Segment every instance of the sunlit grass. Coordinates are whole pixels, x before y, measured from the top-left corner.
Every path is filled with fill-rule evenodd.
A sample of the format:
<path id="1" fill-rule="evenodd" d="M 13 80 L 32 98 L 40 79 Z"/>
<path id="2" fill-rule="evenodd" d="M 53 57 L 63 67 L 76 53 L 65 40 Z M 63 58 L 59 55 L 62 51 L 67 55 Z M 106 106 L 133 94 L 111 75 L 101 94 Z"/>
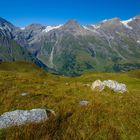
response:
<path id="1" fill-rule="evenodd" d="M 131 72 L 125 73 L 95 73 L 93 72 L 87 73 L 79 77 L 73 78 L 52 75 L 47 73 L 33 65 L 26 63 L 8 63 L 0 64 L 0 114 L 9 111 L 20 109 L 45 108 L 53 109 L 56 113 L 56 117 L 51 116 L 49 120 L 43 123 L 37 124 L 29 124 L 22 126 L 9 128 L 4 130 L 0 130 L 0 139 L 21 140 L 40 140 L 38 139 L 47 140 L 106 140 L 138 140 L 140 137 L 140 83 L 139 74 L 139 70 Z M 89 86 L 88 88 L 85 84 L 89 84 L 98 79 L 104 80 L 109 79 L 116 80 L 125 84 L 126 84 L 129 92 L 124 94 L 116 93 L 112 91 L 107 89 L 100 93 L 96 91 L 92 91 Z M 88 106 L 80 106 L 79 101 L 81 100 L 87 100 L 90 102 Z M 28 96 L 21 96 L 21 93 L 28 93 Z"/>

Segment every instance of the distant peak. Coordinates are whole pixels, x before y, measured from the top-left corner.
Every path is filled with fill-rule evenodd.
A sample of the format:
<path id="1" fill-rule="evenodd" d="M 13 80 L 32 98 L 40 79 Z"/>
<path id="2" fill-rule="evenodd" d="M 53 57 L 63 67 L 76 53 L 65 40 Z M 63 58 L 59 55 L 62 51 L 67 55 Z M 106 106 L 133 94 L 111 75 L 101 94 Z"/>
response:
<path id="1" fill-rule="evenodd" d="M 12 25 L 10 26 L 15 26 L 13 24 L 3 18 L 0 17 L 0 23 L 6 23 Z"/>
<path id="2" fill-rule="evenodd" d="M 6 20 L 0 17 L 0 26 L 4 26 L 3 27 L 5 26 L 5 29 L 11 30 L 10 31 L 15 29 L 16 28 L 13 24 Z"/>
<path id="3" fill-rule="evenodd" d="M 24 29 L 28 29 L 31 30 L 36 29 L 42 29 L 46 27 L 42 25 L 37 23 L 32 23 L 34 24 L 31 24 Z"/>
<path id="4" fill-rule="evenodd" d="M 79 24 L 77 20 L 73 19 L 71 19 L 67 21 L 66 24 Z"/>
<path id="5" fill-rule="evenodd" d="M 63 29 L 74 30 L 81 29 L 82 27 L 80 24 L 80 23 L 73 19 L 69 20 L 64 24 Z"/>
<path id="6" fill-rule="evenodd" d="M 73 19 L 69 20 L 63 25 L 66 26 L 80 26 L 80 23 L 77 21 Z"/>
<path id="7" fill-rule="evenodd" d="M 34 24 L 30 24 L 29 26 L 26 27 L 42 27 L 43 25 L 36 23 L 32 23 Z"/>
<path id="8" fill-rule="evenodd" d="M 108 21 L 112 21 L 119 22 L 121 21 L 121 19 L 116 17 L 116 18 L 109 19 Z"/>
<path id="9" fill-rule="evenodd" d="M 140 15 L 138 15 L 133 18 L 135 19 L 140 19 Z"/>

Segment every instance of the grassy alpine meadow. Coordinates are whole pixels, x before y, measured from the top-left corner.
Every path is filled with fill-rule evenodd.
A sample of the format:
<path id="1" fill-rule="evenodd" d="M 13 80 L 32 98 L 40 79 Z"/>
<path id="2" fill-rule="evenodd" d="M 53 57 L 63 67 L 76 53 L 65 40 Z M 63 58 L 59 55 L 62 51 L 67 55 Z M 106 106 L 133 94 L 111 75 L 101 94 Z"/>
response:
<path id="1" fill-rule="evenodd" d="M 36 108 L 46 108 L 54 110 L 57 116 L 50 115 L 48 121 L 37 124 L 29 124 L 0 130 L 0 140 L 139 140 L 140 138 L 140 70 L 136 70 L 124 73 L 110 73 L 88 72 L 78 77 L 69 77 L 54 75 L 48 73 L 39 68 L 32 64 L 24 62 L 20 62 L 6 63 L 0 63 L 0 115 L 6 112 L 13 111 L 17 109 L 22 109 L 24 110 Z M 119 93 L 115 93 L 107 88 L 102 92 L 95 91 L 91 90 L 90 86 L 96 79 L 105 80 L 111 79 L 126 84 L 128 92 L 123 94 Z M 90 103 L 86 106 L 82 106 L 78 103 L 82 100 L 86 100 Z M 27 96 L 21 96 L 22 93 L 27 93 Z"/>

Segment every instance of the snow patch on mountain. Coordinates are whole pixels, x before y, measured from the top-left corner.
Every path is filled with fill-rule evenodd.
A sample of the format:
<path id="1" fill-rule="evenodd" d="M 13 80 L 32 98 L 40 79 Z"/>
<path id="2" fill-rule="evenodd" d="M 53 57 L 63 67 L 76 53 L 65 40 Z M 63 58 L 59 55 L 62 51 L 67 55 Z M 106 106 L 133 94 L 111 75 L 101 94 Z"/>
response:
<path id="1" fill-rule="evenodd" d="M 132 30 L 133 28 L 129 25 L 127 24 L 129 23 L 134 20 L 133 19 L 132 17 L 131 19 L 122 21 L 121 22 L 125 27 Z"/>
<path id="2" fill-rule="evenodd" d="M 96 29 L 91 29 L 86 26 L 83 26 L 83 28 L 89 31 L 99 34 L 100 33 L 95 30 Z"/>
<path id="3" fill-rule="evenodd" d="M 63 26 L 64 25 L 60 25 L 56 26 L 47 26 L 45 30 L 42 31 L 44 32 L 48 32 L 52 30 L 57 29 Z"/>
<path id="4" fill-rule="evenodd" d="M 23 30 L 26 28 L 24 27 L 22 27 L 19 29 Z"/>
<path id="5" fill-rule="evenodd" d="M 100 23 L 104 23 L 109 20 L 106 19 L 104 20 Z"/>
<path id="6" fill-rule="evenodd" d="M 140 40 L 137 40 L 137 43 L 140 44 Z"/>
<path id="7" fill-rule="evenodd" d="M 94 29 L 99 29 L 100 27 L 100 25 L 93 25 L 95 24 L 91 25 Z"/>

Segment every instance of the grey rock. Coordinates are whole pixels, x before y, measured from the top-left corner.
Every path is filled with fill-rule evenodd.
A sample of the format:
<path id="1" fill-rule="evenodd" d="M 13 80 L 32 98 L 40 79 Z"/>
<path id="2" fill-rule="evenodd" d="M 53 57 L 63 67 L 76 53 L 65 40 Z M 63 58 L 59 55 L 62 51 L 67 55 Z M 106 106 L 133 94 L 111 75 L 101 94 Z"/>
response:
<path id="1" fill-rule="evenodd" d="M 7 112 L 1 115 L 0 118 L 0 129 L 1 129 L 13 126 L 17 126 L 22 125 L 28 123 L 39 123 L 39 122 L 47 120 L 48 118 L 47 114 L 45 109 L 34 109 L 30 110 L 16 110 L 11 112 Z"/>
<path id="2" fill-rule="evenodd" d="M 81 106 L 87 106 L 89 103 L 89 101 L 85 100 L 81 100 L 80 103 Z"/>
<path id="3" fill-rule="evenodd" d="M 29 93 L 21 93 L 21 96 L 25 96 L 29 95 Z"/>

